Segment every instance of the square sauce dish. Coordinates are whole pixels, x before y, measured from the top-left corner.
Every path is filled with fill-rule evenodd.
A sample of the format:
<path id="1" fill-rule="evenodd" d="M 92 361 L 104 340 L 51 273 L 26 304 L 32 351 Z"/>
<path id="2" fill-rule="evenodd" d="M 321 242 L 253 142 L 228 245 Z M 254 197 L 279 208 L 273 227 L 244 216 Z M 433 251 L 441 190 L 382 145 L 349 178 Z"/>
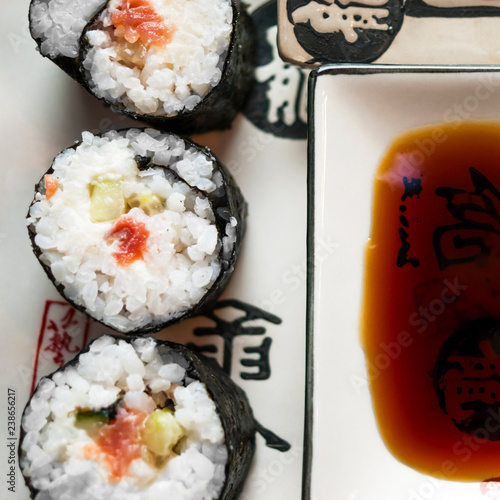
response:
<path id="1" fill-rule="evenodd" d="M 438 66 L 326 65 L 314 71 L 310 80 L 308 258 L 308 379 L 304 499 L 383 500 L 475 500 L 500 498 L 500 308 L 500 69 L 484 66 Z"/>

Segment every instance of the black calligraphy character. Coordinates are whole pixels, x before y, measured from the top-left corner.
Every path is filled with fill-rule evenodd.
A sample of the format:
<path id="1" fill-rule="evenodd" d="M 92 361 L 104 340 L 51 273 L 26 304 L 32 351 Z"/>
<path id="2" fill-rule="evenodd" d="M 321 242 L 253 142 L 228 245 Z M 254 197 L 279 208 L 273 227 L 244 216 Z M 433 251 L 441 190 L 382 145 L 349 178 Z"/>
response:
<path id="1" fill-rule="evenodd" d="M 446 207 L 450 213 L 458 222 L 436 228 L 433 233 L 433 246 L 440 270 L 444 270 L 449 266 L 473 262 L 480 266 L 486 265 L 491 252 L 489 235 L 500 235 L 500 214 L 497 206 L 500 201 L 500 192 L 484 175 L 474 168 L 469 168 L 474 191 L 470 192 L 460 189 L 445 187 L 440 187 L 435 190 L 436 195 L 442 197 L 446 200 Z"/>
<path id="2" fill-rule="evenodd" d="M 251 305 L 235 300 L 225 300 L 217 303 L 213 310 L 204 315 L 215 323 L 215 327 L 199 327 L 194 330 L 194 335 L 199 337 L 215 335 L 223 338 L 223 354 L 222 367 L 229 376 L 232 370 L 233 342 L 236 337 L 244 335 L 264 335 L 266 331 L 265 327 L 257 325 L 250 324 L 257 320 L 264 320 L 274 324 L 281 324 L 281 319 L 274 315 Z M 256 366 L 260 368 L 254 379 L 261 380 L 269 379 L 270 373 L 268 356 L 269 354 L 269 348 L 259 353 L 262 363 L 257 365 L 253 359 L 248 360 L 242 359 L 241 362 L 244 366 Z M 227 308 L 233 308 L 244 313 L 231 321 L 226 320 L 215 312 Z M 214 345 L 195 347 L 200 351 L 205 352 L 216 353 L 218 348 Z M 247 351 L 247 348 L 243 350 L 247 353 L 257 352 L 259 351 Z M 250 373 L 248 378 L 253 378 Z M 243 373 L 240 374 L 245 378 Z"/>
<path id="3" fill-rule="evenodd" d="M 260 346 L 254 347 L 246 347 L 243 349 L 246 354 L 258 354 L 258 359 L 242 359 L 241 364 L 248 367 L 257 367 L 258 371 L 255 373 L 241 372 L 240 375 L 243 379 L 247 380 L 251 379 L 256 380 L 265 380 L 269 378 L 270 374 L 269 352 L 271 345 L 272 339 L 268 337 L 263 340 Z"/>
<path id="4" fill-rule="evenodd" d="M 222 368 L 229 375 L 231 375 L 234 338 L 244 335 L 265 335 L 267 329 L 263 326 L 252 324 L 253 321 L 262 320 L 275 324 L 280 324 L 282 319 L 257 307 L 232 299 L 218 302 L 212 311 L 204 315 L 215 323 L 215 327 L 199 327 L 194 330 L 194 335 L 198 337 L 215 335 L 223 338 L 223 351 Z M 241 365 L 248 367 L 256 367 L 258 372 L 240 372 L 240 376 L 246 380 L 267 380 L 271 374 L 269 355 L 272 339 L 266 336 L 260 346 L 254 347 L 249 346 L 243 349 L 246 354 L 257 354 L 258 358 L 241 359 Z M 264 437 L 267 446 L 282 452 L 290 450 L 290 444 L 263 426 L 256 420 L 256 430 Z M 244 313 L 230 321 L 215 313 L 225 308 L 232 308 Z M 217 353 L 217 346 L 213 345 L 198 346 L 190 343 L 189 347 L 205 353 Z"/>
<path id="5" fill-rule="evenodd" d="M 421 179 L 415 178 L 408 179 L 408 177 L 404 176 L 403 181 L 405 191 L 401 199 L 404 203 L 407 198 L 415 196 L 418 198 L 421 192 L 422 192 L 422 188 Z"/>
<path id="6" fill-rule="evenodd" d="M 403 227 L 399 228 L 398 232 L 401 242 L 401 246 L 399 250 L 396 263 L 398 267 L 402 267 L 407 264 L 417 267 L 419 266 L 419 259 L 413 257 L 409 257 L 410 244 L 408 240 L 409 233 L 405 230 L 409 228 L 409 222 L 407 218 L 404 214 L 406 211 L 406 205 L 400 205 L 400 222 Z M 401 199 L 404 203 L 407 198 L 411 198 L 416 195 L 417 199 L 422 191 L 421 179 L 417 178 L 410 178 L 403 176 L 404 193 Z"/>
<path id="7" fill-rule="evenodd" d="M 419 259 L 407 256 L 410 248 L 410 245 L 407 240 L 408 238 L 408 233 L 404 228 L 399 228 L 398 233 L 400 237 L 401 241 L 401 246 L 398 252 L 397 261 L 397 266 L 402 267 L 408 263 L 414 267 L 418 267 L 419 263 Z"/>

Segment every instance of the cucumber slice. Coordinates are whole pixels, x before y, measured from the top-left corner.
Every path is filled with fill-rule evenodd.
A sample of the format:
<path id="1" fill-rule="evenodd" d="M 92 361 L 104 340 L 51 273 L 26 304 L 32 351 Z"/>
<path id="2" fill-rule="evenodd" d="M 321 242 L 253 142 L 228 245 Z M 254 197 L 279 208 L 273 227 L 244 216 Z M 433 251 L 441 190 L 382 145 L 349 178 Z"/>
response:
<path id="1" fill-rule="evenodd" d="M 147 419 L 143 431 L 143 437 L 144 443 L 150 451 L 163 458 L 171 454 L 173 449 L 184 435 L 184 430 L 175 416 L 171 408 L 156 409 Z"/>
<path id="2" fill-rule="evenodd" d="M 100 222 L 105 222 L 117 219 L 126 212 L 126 205 L 123 193 L 122 180 L 100 180 L 91 184 L 90 215 L 91 221 L 95 223 Z"/>
<path id="3" fill-rule="evenodd" d="M 92 437 L 97 434 L 97 433 L 102 426 L 111 423 L 116 417 L 118 408 L 123 398 L 124 394 L 120 393 L 118 399 L 113 403 L 107 407 L 97 410 L 86 408 L 77 408 L 75 415 L 75 426 L 86 431 Z"/>
<path id="4" fill-rule="evenodd" d="M 137 207 L 142 209 L 146 215 L 151 216 L 161 213 L 165 210 L 165 200 L 158 195 L 152 192 L 146 192 L 142 193 L 134 194 L 127 199 L 127 203 L 130 208 L 134 208 Z"/>

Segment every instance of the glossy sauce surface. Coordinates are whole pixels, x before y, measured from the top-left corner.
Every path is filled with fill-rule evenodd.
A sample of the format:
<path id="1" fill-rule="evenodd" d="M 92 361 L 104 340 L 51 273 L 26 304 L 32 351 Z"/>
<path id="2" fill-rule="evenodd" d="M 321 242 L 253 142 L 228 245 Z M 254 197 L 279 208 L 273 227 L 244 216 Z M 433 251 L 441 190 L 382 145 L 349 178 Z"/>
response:
<path id="1" fill-rule="evenodd" d="M 379 429 L 387 447 L 402 462 L 420 471 L 452 480 L 478 481 L 500 477 L 500 334 L 495 330 L 500 319 L 500 154 L 500 124 L 466 123 L 457 128 L 441 125 L 411 132 L 393 142 L 378 170 L 375 181 L 372 230 L 366 253 L 365 285 L 362 327 L 362 340 L 365 351 L 372 398 Z"/>

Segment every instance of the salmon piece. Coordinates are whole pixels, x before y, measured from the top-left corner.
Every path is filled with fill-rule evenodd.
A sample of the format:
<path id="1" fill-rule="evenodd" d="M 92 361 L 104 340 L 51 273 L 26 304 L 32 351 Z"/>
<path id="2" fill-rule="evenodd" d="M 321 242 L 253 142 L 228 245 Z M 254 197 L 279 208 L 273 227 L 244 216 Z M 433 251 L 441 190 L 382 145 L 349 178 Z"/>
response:
<path id="1" fill-rule="evenodd" d="M 112 13 L 112 22 L 115 27 L 115 36 L 123 38 L 130 43 L 134 43 L 139 40 L 145 45 L 163 46 L 170 40 L 173 33 L 173 29 L 165 25 L 164 19 L 154 9 L 151 5 L 148 0 L 124 0 Z"/>
<path id="2" fill-rule="evenodd" d="M 46 192 L 46 199 L 49 200 L 57 191 L 59 187 L 58 182 L 55 176 L 51 174 L 46 174 L 44 177 Z"/>
<path id="3" fill-rule="evenodd" d="M 126 267 L 135 261 L 143 258 L 144 253 L 147 251 L 147 242 L 150 234 L 145 225 L 141 222 L 136 221 L 129 217 L 121 217 L 113 226 L 106 236 L 107 240 L 118 240 L 118 249 L 113 255 L 119 265 Z"/>
<path id="4" fill-rule="evenodd" d="M 141 433 L 144 421 L 148 417 L 146 413 L 138 410 L 119 408 L 117 415 L 116 420 L 100 429 L 99 434 L 95 442 L 89 445 L 84 448 L 84 458 L 97 461 L 102 458 L 106 464 L 109 470 L 108 480 L 112 483 L 119 483 L 127 473 L 131 463 L 142 456 L 142 451 L 143 447 Z"/>

